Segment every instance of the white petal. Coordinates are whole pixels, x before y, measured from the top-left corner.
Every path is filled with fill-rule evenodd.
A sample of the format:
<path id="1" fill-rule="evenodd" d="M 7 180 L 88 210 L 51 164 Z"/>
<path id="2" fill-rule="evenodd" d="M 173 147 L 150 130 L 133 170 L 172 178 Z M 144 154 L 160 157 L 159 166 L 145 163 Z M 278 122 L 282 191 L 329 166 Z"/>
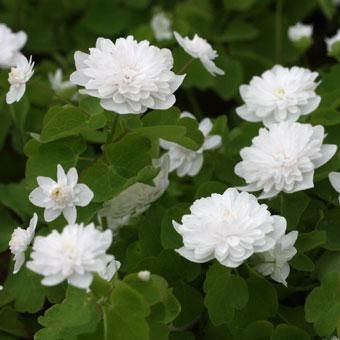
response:
<path id="1" fill-rule="evenodd" d="M 73 168 L 69 169 L 69 170 L 67 174 L 67 181 L 68 185 L 72 186 L 72 187 L 76 185 L 78 181 L 78 174 L 76 168 Z"/>
<path id="2" fill-rule="evenodd" d="M 14 258 L 15 263 L 14 266 L 13 274 L 16 274 L 20 269 L 24 263 L 25 261 L 25 253 L 23 252 L 16 254 Z"/>
<path id="3" fill-rule="evenodd" d="M 59 217 L 62 211 L 60 209 L 56 209 L 46 208 L 44 211 L 44 218 L 46 222 L 50 222 L 54 220 Z"/>
<path id="4" fill-rule="evenodd" d="M 339 193 L 340 193 L 340 173 L 338 172 L 331 172 L 328 177 L 329 177 L 329 180 L 334 189 Z"/>
<path id="5" fill-rule="evenodd" d="M 77 215 L 77 211 L 75 206 L 71 206 L 73 207 L 68 207 L 64 209 L 63 210 L 62 212 L 66 220 L 69 224 L 74 224 L 76 221 Z"/>
<path id="6" fill-rule="evenodd" d="M 47 197 L 44 191 L 39 187 L 35 189 L 29 194 L 29 199 L 31 202 L 33 204 L 39 207 L 45 207 L 46 205 L 46 197 Z"/>
<path id="7" fill-rule="evenodd" d="M 92 274 L 90 273 L 85 273 L 83 274 L 74 274 L 68 278 L 68 282 L 69 284 L 79 288 L 84 289 L 89 288 L 90 284 L 91 285 L 93 278 Z"/>
<path id="8" fill-rule="evenodd" d="M 93 192 L 87 185 L 80 183 L 81 184 L 77 184 L 76 189 L 80 191 L 79 192 L 77 196 L 78 200 L 77 205 L 83 207 L 87 206 L 90 203 L 94 196 L 94 194 Z"/>

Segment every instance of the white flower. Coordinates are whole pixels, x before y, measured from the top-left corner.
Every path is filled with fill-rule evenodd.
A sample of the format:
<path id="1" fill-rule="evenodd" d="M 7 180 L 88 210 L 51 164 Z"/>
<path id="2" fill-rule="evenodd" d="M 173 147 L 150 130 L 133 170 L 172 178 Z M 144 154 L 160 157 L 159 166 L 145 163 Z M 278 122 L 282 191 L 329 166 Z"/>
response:
<path id="1" fill-rule="evenodd" d="M 107 281 L 111 281 L 113 277 L 119 269 L 121 265 L 121 263 L 113 258 L 107 265 L 107 266 L 102 272 L 98 272 L 99 276 L 102 278 Z"/>
<path id="2" fill-rule="evenodd" d="M 73 224 L 65 226 L 61 233 L 55 230 L 47 236 L 37 236 L 34 241 L 31 256 L 31 261 L 27 261 L 27 267 L 31 270 L 43 276 L 42 284 L 48 286 L 56 285 L 65 280 L 71 285 L 81 288 L 89 288 L 93 278 L 93 273 L 104 273 L 113 256 L 105 254 L 112 242 L 112 233 L 109 229 L 103 232 L 96 230 L 93 223 L 86 226 L 82 224 Z"/>
<path id="3" fill-rule="evenodd" d="M 289 27 L 288 30 L 288 36 L 291 41 L 295 42 L 300 40 L 304 38 L 311 38 L 313 33 L 313 26 L 311 25 L 306 25 L 300 22 L 299 22 L 294 25 Z"/>
<path id="4" fill-rule="evenodd" d="M 249 191 L 255 191 L 264 190 L 259 198 L 267 198 L 275 196 L 282 191 L 288 193 L 304 190 L 313 187 L 314 170 L 327 162 L 336 153 L 337 145 L 322 144 L 325 137 L 324 128 L 320 125 L 314 127 L 309 124 L 286 122 L 281 123 L 271 125 L 268 129 L 261 128 L 258 135 L 252 141 L 252 145 L 241 150 L 240 155 L 242 159 L 235 167 L 235 173 L 239 176 L 244 178 L 248 185 L 239 189 Z"/>
<path id="5" fill-rule="evenodd" d="M 173 66 L 173 58 L 170 49 L 161 49 L 154 46 L 150 46 L 148 41 L 137 42 L 131 35 L 126 38 L 118 38 L 114 44 L 110 39 L 98 38 L 95 48 L 90 48 L 90 55 L 79 51 L 75 53 L 75 60 L 77 71 L 72 74 L 70 80 L 75 84 L 85 87 L 81 92 L 101 99 L 100 103 L 104 109 L 122 114 L 132 113 L 137 114 L 145 112 L 148 108 L 161 110 L 170 108 L 177 101 L 173 94 L 184 80 L 185 75 L 175 75 L 171 70 Z"/>
<path id="6" fill-rule="evenodd" d="M 148 282 L 150 279 L 151 275 L 150 271 L 146 271 L 148 270 L 144 271 L 137 272 L 139 273 L 137 274 L 139 279 L 142 281 Z"/>
<path id="7" fill-rule="evenodd" d="M 340 29 L 338 29 L 335 35 L 331 37 L 325 39 L 326 45 L 327 45 L 327 49 L 328 53 L 331 53 L 333 49 L 333 45 L 336 43 L 340 42 Z"/>
<path id="8" fill-rule="evenodd" d="M 3 286 L 1 284 L 0 287 L 0 291 L 3 290 Z"/>
<path id="9" fill-rule="evenodd" d="M 167 150 L 170 158 L 170 172 L 176 170 L 178 176 L 182 177 L 186 175 L 193 176 L 197 175 L 201 168 L 203 164 L 204 159 L 203 154 L 204 151 L 218 148 L 221 144 L 221 136 L 217 135 L 210 135 L 213 125 L 209 118 L 204 118 L 199 124 L 199 129 L 202 133 L 204 137 L 204 142 L 200 149 L 194 151 L 172 142 L 169 142 L 164 140 L 160 140 L 160 145 L 163 149 Z M 183 112 L 180 117 L 189 117 L 195 119 L 193 115 L 187 112 Z"/>
<path id="10" fill-rule="evenodd" d="M 34 63 L 31 56 L 29 60 L 24 56 L 20 54 L 16 59 L 15 67 L 11 68 L 8 79 L 10 86 L 10 88 L 6 96 L 6 100 L 7 104 L 11 104 L 20 100 L 24 94 L 26 89 L 26 83 L 32 76 L 34 72 L 33 67 L 34 67 Z"/>
<path id="11" fill-rule="evenodd" d="M 59 93 L 63 92 L 63 91 L 74 87 L 74 83 L 73 85 L 70 81 L 63 81 L 63 73 L 61 69 L 59 68 L 55 71 L 54 75 L 53 73 L 49 73 L 48 76 L 49 81 L 52 89 L 57 93 Z"/>
<path id="12" fill-rule="evenodd" d="M 16 62 L 21 50 L 25 44 L 27 40 L 27 36 L 25 32 L 21 31 L 14 33 L 11 30 L 11 29 L 4 24 L 0 24 L 0 68 L 7 68 L 13 66 Z"/>
<path id="13" fill-rule="evenodd" d="M 334 189 L 340 194 L 340 172 L 331 172 L 328 177 L 331 184 Z M 340 195 L 339 197 L 339 203 L 340 201 Z"/>
<path id="14" fill-rule="evenodd" d="M 318 83 L 314 81 L 318 76 L 318 72 L 312 72 L 307 69 L 295 66 L 290 69 L 277 65 L 271 69 L 264 72 L 261 77 L 256 76 L 252 78 L 249 85 L 241 85 L 240 90 L 240 94 L 245 103 L 236 109 L 237 114 L 242 118 L 248 121 L 255 122 L 263 121 L 263 124 L 267 126 L 270 124 L 283 121 L 296 121 L 302 115 L 307 115 L 317 108 L 321 99 L 315 92 Z"/>
<path id="15" fill-rule="evenodd" d="M 16 274 L 21 268 L 25 261 L 25 252 L 30 244 L 34 236 L 38 220 L 37 214 L 34 214 L 31 220 L 30 219 L 29 228 L 25 229 L 18 227 L 13 231 L 9 245 L 11 253 L 14 255 L 14 261 L 15 261 L 13 273 Z"/>
<path id="16" fill-rule="evenodd" d="M 286 224 L 282 225 L 277 231 L 276 235 L 276 242 L 274 248 L 266 252 L 256 255 L 256 261 L 261 262 L 255 268 L 258 272 L 265 276 L 269 276 L 275 281 L 283 284 L 287 286 L 286 280 L 289 275 L 290 271 L 290 267 L 288 262 L 296 255 L 297 251 L 294 245 L 297 239 L 298 235 L 298 231 L 293 231 L 285 235 Z"/>
<path id="17" fill-rule="evenodd" d="M 223 265 L 234 268 L 240 265 L 254 253 L 267 251 L 273 248 L 275 243 L 275 237 L 271 234 L 275 234 L 277 228 L 281 228 L 286 222 L 284 218 L 280 216 L 271 216 L 265 204 L 259 204 L 255 196 L 244 192 L 239 193 L 235 188 L 229 188 L 222 194 L 213 194 L 209 197 L 196 200 L 190 208 L 191 213 L 182 217 L 182 225 L 173 221 L 174 228 L 183 238 L 184 246 L 176 251 L 185 258 L 193 262 L 201 263 L 206 262 L 215 258 Z"/>
<path id="18" fill-rule="evenodd" d="M 75 223 L 77 215 L 76 206 L 84 207 L 88 205 L 92 199 L 94 195 L 87 185 L 83 184 L 78 184 L 78 174 L 76 168 L 71 168 L 66 175 L 64 170 L 61 165 L 57 165 L 57 182 L 48 177 L 38 176 L 37 181 L 39 187 L 33 190 L 29 196 L 30 201 L 35 205 L 39 207 L 45 208 L 44 213 L 45 222 L 51 222 L 63 214 L 65 218 L 70 224 Z"/>
<path id="19" fill-rule="evenodd" d="M 159 198 L 166 190 L 169 184 L 168 176 L 169 170 L 169 160 L 167 156 L 165 156 L 158 160 L 153 160 L 153 166 L 160 169 L 159 173 L 153 180 L 154 186 L 139 182 L 132 185 L 109 201 L 105 202 L 103 208 L 99 213 L 100 218 L 106 217 L 107 226 L 114 230 L 123 225 L 128 224 L 130 218 L 140 215 L 149 208 L 151 204 Z"/>
<path id="20" fill-rule="evenodd" d="M 195 59 L 199 59 L 208 72 L 213 76 L 218 75 L 224 75 L 225 73 L 224 71 L 216 66 L 213 60 L 217 58 L 218 54 L 206 40 L 200 37 L 196 33 L 192 39 L 187 37 L 183 37 L 178 33 L 174 31 L 174 36 L 179 44 L 185 51 L 187 53 Z"/>
<path id="21" fill-rule="evenodd" d="M 171 28 L 171 22 L 169 18 L 162 12 L 155 14 L 152 18 L 151 23 L 151 27 L 153 31 L 155 37 L 157 41 L 167 40 L 171 39 L 173 35 Z"/>

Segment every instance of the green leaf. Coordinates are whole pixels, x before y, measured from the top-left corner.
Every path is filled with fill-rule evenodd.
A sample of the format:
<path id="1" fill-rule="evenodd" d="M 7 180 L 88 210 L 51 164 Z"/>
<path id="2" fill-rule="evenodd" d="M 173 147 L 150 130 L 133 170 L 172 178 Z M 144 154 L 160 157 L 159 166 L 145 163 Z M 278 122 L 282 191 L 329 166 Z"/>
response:
<path id="1" fill-rule="evenodd" d="M 255 26 L 244 21 L 239 19 L 234 19 L 228 26 L 223 35 L 223 38 L 228 42 L 232 42 L 245 40 L 249 40 L 257 37 L 259 33 L 258 29 Z"/>
<path id="2" fill-rule="evenodd" d="M 56 178 L 57 168 L 57 164 L 61 164 L 64 168 L 66 170 L 76 165 L 79 155 L 85 151 L 86 145 L 81 137 L 71 137 L 49 143 L 43 144 L 31 139 L 25 146 L 25 153 L 29 158 L 26 164 L 26 175 L 27 185 L 31 190 L 37 186 L 36 179 L 39 176 L 45 176 L 53 178 Z"/>
<path id="3" fill-rule="evenodd" d="M 335 109 L 331 108 L 320 108 L 313 112 L 313 113 L 311 117 L 311 123 L 317 125 L 315 124 L 320 124 L 326 126 L 332 125 L 336 125 L 340 123 L 340 112 Z"/>
<path id="4" fill-rule="evenodd" d="M 334 252 L 326 251 L 319 259 L 316 264 L 317 271 L 316 269 L 318 279 L 321 280 L 329 273 L 332 272 L 340 272 L 340 252 Z"/>
<path id="5" fill-rule="evenodd" d="M 340 327 L 340 273 L 331 272 L 324 276 L 320 287 L 314 288 L 312 292 L 308 295 L 305 306 L 306 321 L 314 323 L 314 327 L 318 335 L 323 336 L 329 336 L 333 333 L 335 329 Z"/>
<path id="6" fill-rule="evenodd" d="M 203 298 L 200 292 L 193 287 L 192 287 L 181 281 L 178 282 L 173 285 L 174 290 L 174 294 L 179 301 L 180 305 L 181 305 L 181 309 L 180 313 L 174 322 L 175 327 L 183 327 L 198 319 L 203 311 L 204 307 L 203 304 Z"/>
<path id="7" fill-rule="evenodd" d="M 21 337 L 27 338 L 28 336 L 27 332 L 24 325 L 19 319 L 19 314 L 9 306 L 6 306 L 0 310 L 0 330 L 5 332 L 16 336 Z"/>
<path id="8" fill-rule="evenodd" d="M 326 235 L 325 231 L 319 230 L 314 230 L 308 233 L 300 233 L 295 245 L 299 253 L 304 253 L 321 246 L 325 244 L 326 242 Z"/>
<path id="9" fill-rule="evenodd" d="M 249 294 L 249 298 L 247 304 L 240 310 L 236 310 L 234 319 L 228 322 L 229 329 L 234 333 L 232 334 L 237 334 L 247 325 L 252 322 L 259 320 L 265 320 L 269 318 L 274 316 L 277 312 L 278 308 L 278 299 L 277 294 L 275 289 L 271 283 L 265 279 L 257 276 L 252 276 L 246 281 L 248 288 Z"/>
<path id="10" fill-rule="evenodd" d="M 208 270 L 204 286 L 204 290 L 206 294 L 204 302 L 208 310 L 210 318 L 214 325 L 219 325 L 225 322 L 233 320 L 235 313 L 235 309 L 241 309 L 247 304 L 248 298 L 248 290 L 246 282 L 239 276 L 231 274 L 230 269 L 227 268 L 215 262 Z"/>
<path id="11" fill-rule="evenodd" d="M 314 271 L 315 267 L 314 263 L 313 262 L 309 257 L 305 255 L 300 253 L 300 254 L 295 255 L 291 261 L 290 260 L 290 265 L 295 269 L 301 271 L 305 271 L 310 272 Z"/>
<path id="12" fill-rule="evenodd" d="M 301 192 L 296 192 L 298 193 L 289 194 L 283 196 L 283 201 L 281 207 L 281 215 L 286 218 L 289 229 L 293 229 L 298 227 L 299 222 L 302 215 L 305 210 L 310 202 L 310 198 L 305 193 Z"/>
<path id="13" fill-rule="evenodd" d="M 165 213 L 162 220 L 161 225 L 161 234 L 160 232 L 161 243 L 164 249 L 175 249 L 181 247 L 182 243 L 182 239 L 180 235 L 176 231 L 173 226 L 172 220 L 179 221 L 185 213 L 185 208 L 184 210 L 183 204 L 179 204 L 168 209 Z"/>
<path id="14" fill-rule="evenodd" d="M 224 0 L 223 3 L 226 9 L 231 10 L 245 11 L 251 8 L 255 2 L 255 0 Z"/>
<path id="15" fill-rule="evenodd" d="M 280 325 L 276 327 L 271 338 L 273 340 L 285 340 L 289 339 L 292 340 L 309 340 L 312 338 L 305 331 L 297 327 L 289 325 L 284 324 L 280 324 Z"/>
<path id="16" fill-rule="evenodd" d="M 40 137 L 41 141 L 45 143 L 57 140 L 63 138 L 80 134 L 80 133 L 98 129 L 104 127 L 106 123 L 106 116 L 101 112 L 91 116 L 82 109 L 75 107 L 61 107 L 55 106 L 48 111 L 44 118 L 42 131 Z"/>
<path id="17" fill-rule="evenodd" d="M 327 234 L 326 235 L 327 240 L 324 246 L 325 249 L 336 251 L 340 250 L 340 209 L 336 208 L 337 209 L 329 209 L 326 213 L 323 220 L 317 225 L 318 229 L 323 231 Z"/>
<path id="18" fill-rule="evenodd" d="M 28 200 L 29 193 L 26 188 L 25 182 L 19 182 L 21 183 L 0 184 L 0 202 L 5 206 L 16 213 L 23 220 L 31 218 L 33 214 L 33 210 L 31 205 Z"/>
<path id="19" fill-rule="evenodd" d="M 62 303 L 54 305 L 46 311 L 44 315 L 38 318 L 40 324 L 45 327 L 36 333 L 35 339 L 40 340 L 57 340 L 66 338 L 73 338 L 79 335 L 94 332 L 100 319 L 99 311 L 91 296 L 87 295 L 86 291 L 69 286 L 67 290 L 66 297 Z"/>
<path id="20" fill-rule="evenodd" d="M 15 309 L 19 312 L 26 313 L 35 313 L 39 311 L 43 306 L 45 299 L 45 288 L 41 284 L 41 277 L 34 273 L 29 271 L 24 265 L 17 274 L 10 274 L 6 280 L 4 286 L 4 290 L 9 293 L 12 298 L 14 302 Z"/>
<path id="21" fill-rule="evenodd" d="M 134 340 L 149 340 L 149 327 L 146 318 L 149 315 L 150 311 L 147 301 L 139 292 L 127 284 L 121 281 L 114 281 L 114 288 L 111 297 L 111 306 L 103 307 L 104 313 L 104 317 L 107 321 L 107 332 L 105 335 L 107 339 Z"/>
<path id="22" fill-rule="evenodd" d="M 273 325 L 269 322 L 264 320 L 260 320 L 249 324 L 246 327 L 241 333 L 240 336 L 240 340 L 260 340 L 271 339 L 271 336 L 274 329 Z"/>

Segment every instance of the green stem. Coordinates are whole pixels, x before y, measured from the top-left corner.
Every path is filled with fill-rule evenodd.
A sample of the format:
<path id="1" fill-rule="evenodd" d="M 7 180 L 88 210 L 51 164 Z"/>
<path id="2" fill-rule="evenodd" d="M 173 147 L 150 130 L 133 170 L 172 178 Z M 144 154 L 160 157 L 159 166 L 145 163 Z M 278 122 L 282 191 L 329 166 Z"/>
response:
<path id="1" fill-rule="evenodd" d="M 276 48 L 276 61 L 277 63 L 281 63 L 282 57 L 282 18 L 283 4 L 283 0 L 277 0 L 276 3 L 275 23 L 275 34 L 276 40 L 275 38 Z"/>
<path id="2" fill-rule="evenodd" d="M 203 118 L 204 116 L 202 111 L 194 94 L 192 90 L 191 91 L 190 89 L 186 91 L 187 97 L 189 101 L 192 108 L 192 110 L 195 115 L 199 120 Z"/>
<path id="3" fill-rule="evenodd" d="M 178 72 L 180 74 L 182 73 L 190 66 L 194 59 L 192 58 L 186 62 L 180 69 Z"/>
<path id="4" fill-rule="evenodd" d="M 13 123 L 15 127 L 16 128 L 17 128 L 19 132 L 22 145 L 23 147 L 24 145 L 26 140 L 25 136 L 25 132 L 18 119 L 17 118 L 16 113 L 14 109 L 13 105 L 9 105 L 9 110 Z"/>
<path id="5" fill-rule="evenodd" d="M 103 316 L 103 324 L 104 340 L 109 340 L 108 337 L 108 323 L 106 311 L 104 307 L 102 305 L 101 308 Z"/>

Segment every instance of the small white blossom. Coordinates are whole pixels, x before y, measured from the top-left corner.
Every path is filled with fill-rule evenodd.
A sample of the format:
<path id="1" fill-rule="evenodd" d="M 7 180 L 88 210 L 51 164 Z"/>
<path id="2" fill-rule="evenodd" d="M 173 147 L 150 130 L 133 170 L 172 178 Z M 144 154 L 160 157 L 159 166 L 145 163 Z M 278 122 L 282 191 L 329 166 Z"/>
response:
<path id="1" fill-rule="evenodd" d="M 24 94 L 26 89 L 26 84 L 32 76 L 34 72 L 33 67 L 34 67 L 34 63 L 31 56 L 29 60 L 24 56 L 20 55 L 16 58 L 16 62 L 15 66 L 11 68 L 8 79 L 10 86 L 10 88 L 6 96 L 6 100 L 7 104 L 11 104 L 20 100 Z"/>
<path id="2" fill-rule="evenodd" d="M 32 240 L 34 236 L 38 220 L 37 214 L 34 214 L 31 220 L 30 219 L 29 228 L 25 229 L 19 227 L 14 230 L 12 234 L 11 239 L 9 243 L 9 247 L 11 252 L 14 256 L 14 261 L 15 261 L 13 273 L 16 274 L 21 268 L 25 261 L 25 253 Z"/>
<path id="3" fill-rule="evenodd" d="M 160 169 L 159 173 L 153 180 L 154 186 L 139 182 L 132 185 L 109 201 L 105 202 L 103 207 L 99 213 L 100 218 L 105 217 L 108 227 L 116 231 L 120 226 L 128 224 L 130 218 L 140 215 L 149 208 L 151 204 L 159 198 L 166 190 L 169 184 L 168 176 L 169 170 L 169 158 L 165 156 L 158 160 L 153 160 L 153 166 Z"/>
<path id="4" fill-rule="evenodd" d="M 289 38 L 292 42 L 296 42 L 304 38 L 311 38 L 313 33 L 313 26 L 311 25 L 306 25 L 300 22 L 299 22 L 294 25 L 289 27 L 288 30 L 288 36 Z"/>
<path id="5" fill-rule="evenodd" d="M 248 185 L 239 189 L 250 191 L 255 191 L 264 190 L 259 198 L 268 198 L 273 197 L 282 191 L 287 193 L 291 193 L 312 188 L 315 169 L 323 165 L 336 153 L 337 145 L 322 144 L 326 134 L 322 125 L 313 126 L 309 124 L 305 124 L 290 122 L 283 122 L 271 125 L 268 129 L 261 128 L 258 135 L 252 141 L 252 145 L 241 150 L 240 155 L 242 159 L 235 167 L 235 173 L 244 179 Z"/>
<path id="6" fill-rule="evenodd" d="M 157 41 L 167 40 L 171 39 L 173 35 L 171 28 L 171 22 L 169 18 L 162 12 L 155 14 L 152 18 L 151 23 L 151 27 L 153 31 L 155 37 Z"/>
<path id="7" fill-rule="evenodd" d="M 173 64 L 172 52 L 168 49 L 151 46 L 147 40 L 137 42 L 131 35 L 126 38 L 118 38 L 114 44 L 110 39 L 98 38 L 95 48 L 90 48 L 90 55 L 79 51 L 75 53 L 76 72 L 72 73 L 70 81 L 85 88 L 81 92 L 100 99 L 100 103 L 104 109 L 122 114 L 139 114 L 145 112 L 148 108 L 153 109 L 165 110 L 173 106 L 176 100 L 173 94 L 183 82 L 185 75 L 177 75 L 172 72 Z"/>
<path id="8" fill-rule="evenodd" d="M 327 50 L 329 54 L 331 54 L 333 50 L 333 45 L 340 42 L 340 29 L 338 29 L 336 33 L 336 34 L 331 37 L 325 39 L 326 44 L 327 46 Z"/>
<path id="9" fill-rule="evenodd" d="M 59 68 L 54 72 L 56 73 L 49 73 L 48 76 L 49 82 L 51 86 L 51 87 L 56 93 L 60 93 L 68 89 L 74 88 L 76 86 L 69 81 L 64 81 L 63 78 L 63 73 L 61 69 Z"/>
<path id="10" fill-rule="evenodd" d="M 225 73 L 224 71 L 216 66 L 213 60 L 217 58 L 218 54 L 206 40 L 200 37 L 196 33 L 192 39 L 187 37 L 183 37 L 178 33 L 174 31 L 174 36 L 179 44 L 185 51 L 187 53 L 195 59 L 199 59 L 208 72 L 213 76 L 218 75 L 224 75 Z"/>
<path id="11" fill-rule="evenodd" d="M 143 281 L 148 282 L 150 279 L 151 275 L 150 271 L 146 271 L 148 270 L 144 271 L 137 272 L 139 273 L 137 274 L 139 279 Z"/>
<path id="12" fill-rule="evenodd" d="M 71 168 L 66 175 L 64 170 L 61 165 L 57 165 L 57 182 L 50 178 L 41 176 L 37 177 L 37 182 L 39 186 L 30 193 L 29 197 L 30 201 L 35 205 L 39 207 L 45 208 L 44 213 L 45 222 L 51 222 L 63 214 L 65 218 L 70 224 L 75 223 L 77 215 L 76 206 L 84 207 L 88 205 L 93 198 L 95 196 L 86 184 L 78 184 L 78 174 L 76 168 Z"/>
<path id="13" fill-rule="evenodd" d="M 102 232 L 96 229 L 93 223 L 86 226 L 82 224 L 73 224 L 65 226 L 61 233 L 55 230 L 47 236 L 37 236 L 34 241 L 31 256 L 31 261 L 27 261 L 27 267 L 31 270 L 43 276 L 42 284 L 48 286 L 56 285 L 66 280 L 71 285 L 84 289 L 89 288 L 93 279 L 93 273 L 105 273 L 108 265 L 112 260 L 114 256 L 105 254 L 112 242 L 112 232 L 109 230 Z"/>
<path id="14" fill-rule="evenodd" d="M 238 267 L 253 254 L 270 250 L 274 247 L 276 230 L 287 223 L 282 216 L 271 216 L 270 212 L 265 204 L 259 204 L 255 196 L 244 192 L 239 193 L 235 188 L 229 188 L 222 194 L 213 194 L 209 197 L 196 200 L 190 208 L 190 214 L 182 216 L 182 225 L 173 221 L 174 228 L 183 238 L 184 246 L 176 250 L 180 255 L 193 262 L 201 263 L 206 262 L 215 258 L 223 265 L 232 268 Z"/>
<path id="15" fill-rule="evenodd" d="M 0 291 L 3 290 L 3 286 L 1 284 L 0 287 Z"/>
<path id="16" fill-rule="evenodd" d="M 11 29 L 4 24 L 0 24 L 0 68 L 8 68 L 16 64 L 16 62 L 21 50 L 25 44 L 27 40 L 27 36 L 25 32 L 21 31 L 14 33 L 11 30 Z"/>
<path id="17" fill-rule="evenodd" d="M 340 172 L 331 172 L 328 177 L 331 184 L 334 189 L 340 194 Z M 340 195 L 339 197 L 339 203 L 340 201 Z"/>
<path id="18" fill-rule="evenodd" d="M 114 276 L 119 269 L 121 265 L 121 263 L 113 258 L 107 265 L 107 267 L 102 272 L 98 272 L 99 276 L 102 278 L 107 281 L 111 281 Z"/>
<path id="19" fill-rule="evenodd" d="M 294 245 L 297 239 L 298 235 L 298 231 L 293 231 L 285 235 L 286 224 L 281 226 L 281 228 L 277 231 L 276 236 L 277 237 L 276 242 L 274 248 L 266 252 L 256 255 L 256 261 L 260 262 L 255 268 L 258 272 L 265 276 L 269 276 L 275 281 L 283 284 L 287 286 L 286 280 L 289 275 L 290 271 L 290 267 L 288 262 L 296 255 L 297 251 Z"/>
<path id="20" fill-rule="evenodd" d="M 240 90 L 240 94 L 245 103 L 236 109 L 237 114 L 245 120 L 252 122 L 261 122 L 267 126 L 273 123 L 284 121 L 297 121 L 301 115 L 307 115 L 317 108 L 321 100 L 320 96 L 316 94 L 315 90 L 318 84 L 315 80 L 318 76 L 318 72 L 312 72 L 307 69 L 295 66 L 291 68 L 287 68 L 277 65 L 271 69 L 264 72 L 260 77 L 256 76 L 251 79 L 249 85 L 241 85 Z"/>
<path id="21" fill-rule="evenodd" d="M 175 143 L 163 140 L 160 140 L 160 145 L 163 149 L 167 150 L 170 158 L 170 172 L 176 170 L 178 176 L 181 177 L 186 176 L 184 175 L 194 176 L 198 174 L 202 167 L 204 159 L 203 155 L 204 151 L 216 149 L 220 146 L 222 141 L 221 136 L 217 135 L 210 135 L 213 125 L 209 118 L 204 118 L 199 124 L 199 129 L 202 133 L 204 137 L 204 141 L 202 146 L 196 151 L 188 149 L 182 146 Z M 187 112 L 183 112 L 180 117 L 189 117 L 195 119 L 193 115 Z"/>

